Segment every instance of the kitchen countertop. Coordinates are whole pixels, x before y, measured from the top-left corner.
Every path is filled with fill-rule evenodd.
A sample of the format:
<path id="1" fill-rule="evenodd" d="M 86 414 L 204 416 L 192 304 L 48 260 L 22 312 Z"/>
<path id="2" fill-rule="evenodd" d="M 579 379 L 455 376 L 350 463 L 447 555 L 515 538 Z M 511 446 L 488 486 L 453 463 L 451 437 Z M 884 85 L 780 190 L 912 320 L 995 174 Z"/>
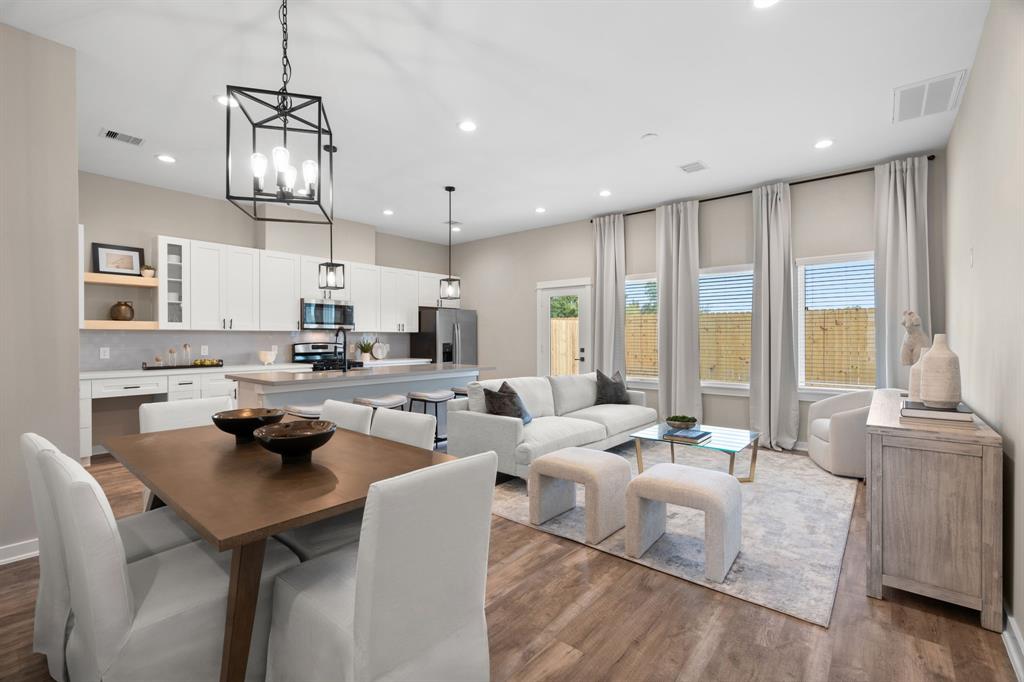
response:
<path id="1" fill-rule="evenodd" d="M 475 365 L 446 363 L 443 364 L 384 366 L 357 368 L 345 372 L 337 371 L 297 373 L 282 371 L 273 371 L 242 374 L 229 374 L 227 378 L 242 382 L 273 386 L 324 384 L 341 384 L 375 378 L 386 378 L 407 377 L 412 380 L 424 379 L 491 370 L 495 368 Z"/>
<path id="2" fill-rule="evenodd" d="M 80 373 L 80 380 L 115 379 L 142 376 L 162 376 L 182 374 L 230 373 L 245 372 L 279 372 L 283 373 L 301 371 L 306 372 L 311 369 L 311 365 L 304 363 L 281 363 L 268 366 L 261 364 L 239 365 L 226 365 L 219 367 L 203 367 L 151 370 L 134 369 L 86 371 Z"/>

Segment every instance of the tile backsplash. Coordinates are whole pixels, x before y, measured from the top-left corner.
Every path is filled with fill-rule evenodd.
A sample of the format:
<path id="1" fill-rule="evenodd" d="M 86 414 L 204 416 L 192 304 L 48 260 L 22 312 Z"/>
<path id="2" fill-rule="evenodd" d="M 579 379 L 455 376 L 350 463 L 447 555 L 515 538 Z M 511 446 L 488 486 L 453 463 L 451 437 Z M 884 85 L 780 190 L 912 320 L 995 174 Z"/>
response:
<path id="1" fill-rule="evenodd" d="M 208 345 L 208 357 L 222 359 L 226 365 L 258 364 L 257 352 L 278 345 L 278 363 L 291 362 L 291 345 L 295 343 L 333 341 L 334 333 L 314 331 L 276 332 L 254 331 L 250 332 L 240 331 L 107 331 L 81 330 L 80 335 L 80 371 L 139 369 L 143 362 L 152 362 L 155 355 L 160 355 L 166 363 L 169 348 L 174 347 L 178 352 L 179 362 L 183 362 L 183 345 L 188 342 L 192 348 L 192 359 L 199 358 L 201 345 Z M 409 334 L 369 334 L 350 332 L 348 338 L 350 347 L 363 336 L 376 337 L 390 346 L 390 357 L 409 357 Z M 110 359 L 100 359 L 100 348 L 109 348 Z"/>

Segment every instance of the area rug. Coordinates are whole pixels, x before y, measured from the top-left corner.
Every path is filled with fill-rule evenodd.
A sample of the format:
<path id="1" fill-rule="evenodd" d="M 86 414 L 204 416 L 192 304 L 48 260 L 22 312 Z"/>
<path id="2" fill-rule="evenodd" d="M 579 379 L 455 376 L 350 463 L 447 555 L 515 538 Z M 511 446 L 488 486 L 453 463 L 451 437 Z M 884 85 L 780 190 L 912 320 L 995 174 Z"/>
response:
<path id="1" fill-rule="evenodd" d="M 625 555 L 625 530 L 619 530 L 594 548 L 732 596 L 825 627 L 829 625 L 856 493 L 856 480 L 833 476 L 819 468 L 805 455 L 760 450 L 754 483 L 743 484 L 742 548 L 723 584 L 704 580 L 704 512 L 668 505 L 667 532 L 638 560 Z M 526 482 L 517 478 L 496 487 L 492 512 L 498 516 L 584 544 L 584 489 L 577 484 L 577 507 L 540 526 L 530 525 Z M 727 472 L 729 457 L 701 449 L 676 446 L 677 463 Z M 671 460 L 669 446 L 664 443 L 644 442 L 644 467 Z M 632 442 L 611 450 L 628 460 L 635 477 L 637 470 Z M 749 449 L 737 456 L 736 473 L 745 476 L 749 466 Z"/>

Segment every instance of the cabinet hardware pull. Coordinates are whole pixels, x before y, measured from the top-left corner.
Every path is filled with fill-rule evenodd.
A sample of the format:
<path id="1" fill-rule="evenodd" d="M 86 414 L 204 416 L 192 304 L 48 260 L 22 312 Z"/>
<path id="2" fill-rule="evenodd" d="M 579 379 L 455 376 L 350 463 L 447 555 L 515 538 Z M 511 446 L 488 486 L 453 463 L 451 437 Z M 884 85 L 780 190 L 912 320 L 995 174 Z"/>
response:
<path id="1" fill-rule="evenodd" d="M 233 318 L 230 318 L 229 327 L 229 329 L 233 329 Z"/>
<path id="2" fill-rule="evenodd" d="M 179 382 L 178 386 L 179 385 L 184 386 L 189 385 L 193 385 L 193 382 L 191 381 L 187 382 Z"/>
<path id="3" fill-rule="evenodd" d="M 140 389 L 142 387 L 137 385 L 135 386 L 124 386 L 123 385 L 122 390 L 136 389 Z"/>

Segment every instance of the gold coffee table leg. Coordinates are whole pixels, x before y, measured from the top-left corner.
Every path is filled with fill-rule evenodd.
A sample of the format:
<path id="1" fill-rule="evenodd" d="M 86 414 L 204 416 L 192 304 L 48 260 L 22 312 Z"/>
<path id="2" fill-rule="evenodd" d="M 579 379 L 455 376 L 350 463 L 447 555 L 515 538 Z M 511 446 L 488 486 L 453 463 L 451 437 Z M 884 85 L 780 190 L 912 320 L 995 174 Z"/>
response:
<path id="1" fill-rule="evenodd" d="M 744 478 L 738 478 L 737 480 L 742 483 L 749 483 L 754 482 L 755 478 L 757 456 L 758 452 L 758 441 L 755 439 L 751 446 L 751 459 L 748 476 Z"/>
<path id="2" fill-rule="evenodd" d="M 641 439 L 635 438 L 634 440 L 638 473 L 643 473 L 644 468 L 643 463 L 641 445 Z"/>
<path id="3" fill-rule="evenodd" d="M 734 475 L 735 463 L 735 453 L 729 453 L 729 474 L 730 476 Z"/>
<path id="4" fill-rule="evenodd" d="M 671 459 L 672 463 L 675 463 L 676 461 L 674 446 L 674 443 L 670 442 Z"/>

